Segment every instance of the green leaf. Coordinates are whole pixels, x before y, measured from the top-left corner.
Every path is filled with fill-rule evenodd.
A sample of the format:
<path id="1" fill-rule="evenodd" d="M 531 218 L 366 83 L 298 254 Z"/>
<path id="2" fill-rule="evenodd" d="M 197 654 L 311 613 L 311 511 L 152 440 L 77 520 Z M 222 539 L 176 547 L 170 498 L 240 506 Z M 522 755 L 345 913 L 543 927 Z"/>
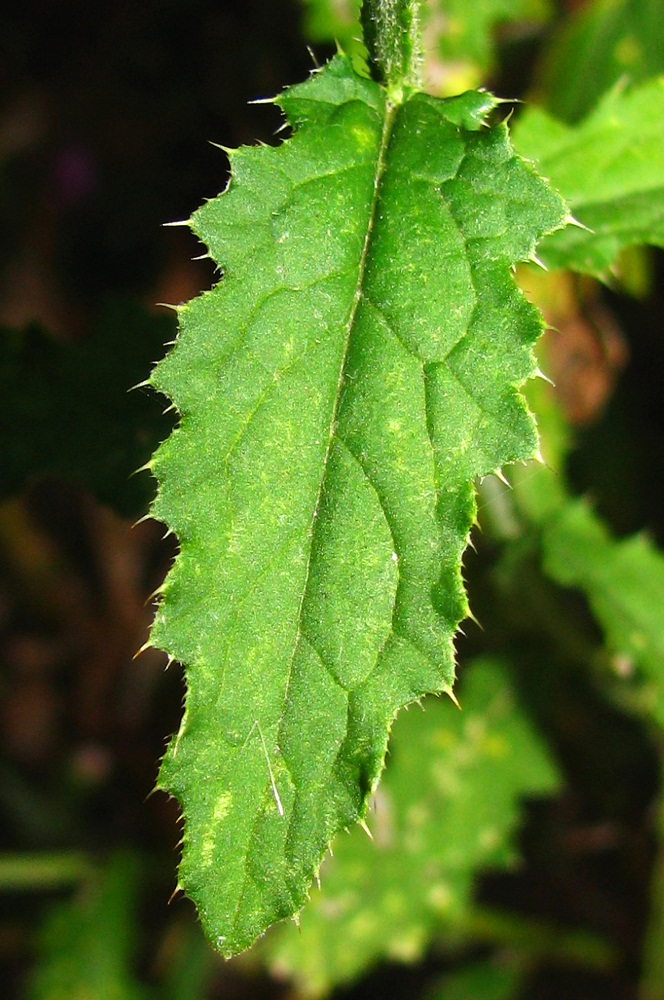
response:
<path id="1" fill-rule="evenodd" d="M 360 14 L 361 0 L 302 0 L 306 12 L 304 29 L 306 36 L 318 41 L 332 41 L 337 38 L 339 44 L 343 44 L 353 33 L 357 34 Z"/>
<path id="2" fill-rule="evenodd" d="M 551 8 L 550 0 L 477 0 L 472 5 L 465 0 L 434 0 L 428 5 L 429 11 L 428 41 L 442 62 L 440 69 L 442 73 L 455 79 L 463 79 L 468 86 L 486 82 L 489 73 L 494 69 L 497 58 L 496 47 L 496 35 L 501 26 L 518 24 L 531 26 L 540 24 L 550 18 Z"/>
<path id="3" fill-rule="evenodd" d="M 56 478 L 84 486 L 124 516 L 135 517 L 145 513 L 154 494 L 154 482 L 148 474 L 134 475 L 136 469 L 145 465 L 160 440 L 169 434 L 175 421 L 175 413 L 164 414 L 168 402 L 145 389 L 129 390 L 145 380 L 156 357 L 162 356 L 175 331 L 172 316 L 154 317 L 131 303 L 113 302 L 105 308 L 91 336 L 80 343 L 59 343 L 35 328 L 22 331 L 0 330 L 0 394 L 3 400 L 3 456 L 0 500 L 43 478 Z"/>
<path id="4" fill-rule="evenodd" d="M 161 975 L 160 980 L 159 1000 L 203 1000 L 214 995 L 214 982 L 220 960 L 210 948 L 199 927 L 188 919 L 180 921 L 169 928 L 167 941 L 169 946 L 162 948 L 160 958 Z"/>
<path id="5" fill-rule="evenodd" d="M 131 966 L 131 952 L 134 946 L 135 920 L 134 913 L 139 871 L 137 859 L 129 855 L 117 855 L 97 879 L 90 879 L 74 897 L 53 907 L 40 933 L 38 963 L 32 975 L 26 994 L 27 1000 L 146 1000 L 147 992 L 134 975 Z"/>
<path id="6" fill-rule="evenodd" d="M 545 527 L 543 538 L 544 569 L 553 579 L 565 586 L 578 588 L 584 592 L 605 634 L 607 643 L 615 658 L 619 674 L 629 674 L 634 667 L 639 667 L 646 682 L 640 704 L 660 726 L 664 726 L 664 557 L 645 536 L 639 535 L 623 540 L 614 539 L 599 519 L 584 501 L 569 501 Z"/>
<path id="7" fill-rule="evenodd" d="M 300 927 L 281 928 L 266 944 L 273 971 L 293 977 L 302 992 L 316 996 L 361 974 L 380 959 L 416 961 L 437 931 L 463 926 L 467 910 L 471 906 L 474 877 L 481 868 L 508 866 L 515 858 L 511 837 L 519 821 L 519 797 L 552 792 L 558 785 L 557 773 L 542 743 L 516 704 L 503 666 L 497 661 L 481 660 L 464 672 L 460 712 L 449 703 L 430 699 L 398 717 L 390 744 L 390 762 L 370 817 L 373 840 L 358 828 L 336 840 L 321 873 L 322 891 L 315 893 L 301 917 Z"/>
<path id="8" fill-rule="evenodd" d="M 510 1000 L 517 995 L 524 977 L 523 972 L 519 965 L 504 959 L 500 962 L 487 960 L 479 961 L 468 967 L 457 971 L 445 977 L 439 988 L 428 995 L 428 1000 Z"/>
<path id="9" fill-rule="evenodd" d="M 90 874 L 90 864 L 85 855 L 69 852 L 8 852 L 0 854 L 0 891 L 7 893 L 26 890 L 39 891 L 62 888 L 77 883 Z"/>
<path id="10" fill-rule="evenodd" d="M 562 201 L 511 151 L 505 126 L 482 124 L 496 100 L 482 92 L 444 101 L 411 92 L 401 105 L 388 105 L 383 87 L 356 75 L 341 56 L 307 82 L 284 92 L 279 101 L 297 132 L 279 148 L 242 149 L 231 154 L 232 178 L 228 191 L 196 212 L 192 225 L 225 273 L 216 288 L 181 309 L 178 344 L 154 372 L 153 383 L 172 398 L 182 416 L 180 426 L 153 459 L 160 487 L 153 512 L 179 535 L 181 548 L 156 616 L 151 640 L 187 665 L 185 717 L 163 763 L 159 784 L 179 798 L 186 818 L 180 883 L 197 904 L 206 933 L 225 955 L 245 949 L 272 922 L 299 910 L 332 836 L 364 815 L 367 798 L 378 784 L 391 722 L 398 708 L 429 691 L 450 690 L 454 674 L 454 632 L 467 610 L 460 563 L 475 514 L 473 480 L 504 463 L 533 455 L 536 431 L 517 388 L 533 371 L 532 345 L 541 331 L 541 318 L 514 285 L 509 266 L 531 254 L 538 235 L 563 223 Z"/>
<path id="11" fill-rule="evenodd" d="M 570 227 L 545 239 L 538 254 L 549 267 L 577 270 L 599 276 L 611 265 L 622 248 L 643 243 L 664 246 L 664 77 L 625 92 L 617 89 L 607 96 L 592 114 L 578 126 L 568 126 L 553 119 L 542 110 L 531 108 L 518 120 L 513 133 L 514 144 L 520 154 L 535 161 L 538 168 L 566 198 L 574 215 L 588 230 Z"/>
<path id="12" fill-rule="evenodd" d="M 304 8 L 303 29 L 304 37 L 313 42 L 326 42 L 332 44 L 336 43 L 353 61 L 354 66 L 356 60 L 362 65 L 366 66 L 366 49 L 360 38 L 359 24 L 361 0 L 302 0 Z"/>
<path id="13" fill-rule="evenodd" d="M 583 4 L 574 16 L 558 31 L 551 33 L 551 44 L 542 61 L 538 91 L 551 114 L 568 122 L 577 122 L 587 115 L 605 93 L 621 81 L 628 80 L 632 85 L 664 72 L 664 12 L 661 0 L 595 0 Z"/>

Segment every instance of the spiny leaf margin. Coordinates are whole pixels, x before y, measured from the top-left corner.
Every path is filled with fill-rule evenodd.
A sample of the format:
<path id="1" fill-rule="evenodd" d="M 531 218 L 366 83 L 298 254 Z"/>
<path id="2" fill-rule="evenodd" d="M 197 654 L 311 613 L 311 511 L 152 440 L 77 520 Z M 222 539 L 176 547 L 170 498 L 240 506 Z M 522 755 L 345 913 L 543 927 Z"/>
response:
<path id="1" fill-rule="evenodd" d="M 299 911 L 332 836 L 363 816 L 382 769 L 391 722 L 399 708 L 428 692 L 450 691 L 454 675 L 454 632 L 468 610 L 460 564 L 475 515 L 474 480 L 510 461 L 529 459 L 536 451 L 536 430 L 517 387 L 535 372 L 531 346 L 542 331 L 541 317 L 515 287 L 509 268 L 532 255 L 538 237 L 564 224 L 566 206 L 510 149 L 505 125 L 486 127 L 485 118 L 498 101 L 480 92 L 442 101 L 411 90 L 400 105 L 388 105 L 382 87 L 355 74 L 341 55 L 303 84 L 288 89 L 278 98 L 295 135 L 280 146 L 231 152 L 232 180 L 226 192 L 195 213 L 191 226 L 223 269 L 223 279 L 209 292 L 180 309 L 177 345 L 153 372 L 152 383 L 174 401 L 181 424 L 152 460 L 159 487 L 152 513 L 177 533 L 181 546 L 155 617 L 151 641 L 185 664 L 187 691 L 183 722 L 163 761 L 158 785 L 180 799 L 185 821 L 179 884 L 195 902 L 208 938 L 227 956 L 245 949 L 270 923 Z"/>
<path id="2" fill-rule="evenodd" d="M 621 249 L 644 244 L 664 247 L 664 77 L 658 77 L 629 88 L 618 86 L 604 96 L 595 109 L 578 124 L 570 126 L 553 118 L 540 108 L 529 107 L 512 128 L 513 143 L 518 153 L 534 161 L 538 168 L 565 197 L 580 225 L 571 226 L 544 239 L 538 254 L 550 269 L 568 269 L 606 279 Z"/>
<path id="3" fill-rule="evenodd" d="M 390 762 L 368 820 L 372 841 L 358 828 L 338 838 L 322 872 L 322 891 L 315 891 L 298 928 L 283 926 L 264 942 L 268 966 L 281 978 L 289 977 L 300 996 L 321 996 L 364 975 L 378 961 L 416 962 L 444 929 L 463 936 L 473 905 L 473 883 L 481 870 L 510 868 L 518 856 L 514 834 L 521 820 L 520 798 L 554 794 L 562 783 L 553 759 L 516 698 L 505 662 L 486 657 L 464 665 L 460 696 L 464 712 L 453 711 L 435 698 L 425 698 L 420 709 L 399 714 L 390 739 Z"/>

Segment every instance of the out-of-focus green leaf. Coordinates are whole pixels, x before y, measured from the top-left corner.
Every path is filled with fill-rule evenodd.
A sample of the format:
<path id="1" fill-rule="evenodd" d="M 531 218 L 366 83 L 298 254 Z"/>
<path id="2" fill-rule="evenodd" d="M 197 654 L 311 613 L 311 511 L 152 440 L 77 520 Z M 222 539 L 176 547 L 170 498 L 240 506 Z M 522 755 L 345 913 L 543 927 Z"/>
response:
<path id="1" fill-rule="evenodd" d="M 39 936 L 38 962 L 27 989 L 25 1000 L 146 1000 L 149 994 L 132 972 L 132 954 L 137 926 L 134 913 L 139 867 L 136 859 L 129 855 L 118 855 L 97 878 L 88 880 L 73 897 L 53 908 Z"/>
<path id="2" fill-rule="evenodd" d="M 204 1000 L 211 995 L 211 985 L 215 970 L 220 960 L 218 955 L 211 950 L 199 926 L 188 921 L 183 921 L 171 927 L 166 946 L 162 949 L 163 959 L 160 980 L 159 1000 Z"/>
<path id="3" fill-rule="evenodd" d="M 531 30 L 547 21 L 551 14 L 551 0 L 478 0 L 470 4 L 465 0 L 432 0 L 424 6 L 427 17 L 427 48 L 430 54 L 429 71 L 435 75 L 434 85 L 437 91 L 446 94 L 477 86 L 486 82 L 488 76 L 495 67 L 497 56 L 496 40 L 499 28 L 509 25 L 514 30 Z"/>
<path id="4" fill-rule="evenodd" d="M 437 930 L 460 924 L 470 903 L 475 874 L 481 868 L 510 865 L 515 856 L 511 837 L 519 821 L 519 797 L 549 793 L 557 787 L 557 773 L 548 753 L 515 702 L 504 667 L 497 661 L 481 660 L 469 667 L 461 688 L 461 712 L 447 700 L 428 699 L 397 718 L 391 739 L 389 765 L 369 819 L 373 840 L 357 827 L 337 839 L 322 871 L 322 891 L 315 893 L 301 916 L 301 926 L 280 928 L 266 945 L 273 969 L 292 977 L 305 993 L 315 995 L 354 978 L 382 958 L 412 962 L 419 958 Z"/>
<path id="5" fill-rule="evenodd" d="M 303 32 L 306 38 L 312 42 L 338 43 L 342 50 L 354 60 L 363 56 L 366 51 L 361 39 L 362 35 L 359 20 L 360 16 L 361 0 L 302 0 L 305 12 L 303 23 Z"/>
<path id="6" fill-rule="evenodd" d="M 83 853 L 71 852 L 33 852 L 0 854 L 0 891 L 35 890 L 39 891 L 66 886 L 77 883 L 90 874 L 90 861 Z"/>
<path id="7" fill-rule="evenodd" d="M 154 361 L 164 354 L 166 344 L 174 338 L 175 326 L 172 315 L 154 317 L 136 305 L 115 301 L 106 307 L 92 336 L 80 343 L 60 343 L 36 329 L 0 331 L 0 395 L 3 401 L 0 429 L 3 442 L 3 457 L 0 472 L 0 500 L 43 478 L 56 478 L 84 486 L 124 516 L 135 517 L 145 512 L 154 493 L 154 482 L 147 472 L 133 474 L 146 463 L 158 443 L 171 432 L 176 414 L 164 412 L 169 403 L 146 388 L 130 389 L 147 379 Z"/>
<path id="8" fill-rule="evenodd" d="M 637 244 L 664 246 L 664 78 L 658 78 L 626 92 L 617 89 L 607 95 L 593 113 L 579 125 L 569 126 L 552 118 L 542 110 L 531 108 L 518 120 L 513 130 L 514 145 L 523 156 L 530 158 L 568 201 L 574 216 L 591 231 L 571 226 L 544 239 L 537 253 L 549 267 L 565 268 L 600 275 L 611 265 L 622 248 Z"/>
<path id="9" fill-rule="evenodd" d="M 590 112 L 603 94 L 621 80 L 637 83 L 664 72 L 664 0 L 596 0 L 582 5 L 578 13 L 563 30 L 553 33 L 551 46 L 544 57 L 538 90 L 539 99 L 554 116 L 569 122 L 578 121 Z"/>
<path id="10" fill-rule="evenodd" d="M 565 586 L 578 588 L 584 592 L 605 634 L 608 647 L 615 657 L 618 672 L 628 674 L 637 666 L 646 683 L 642 690 L 642 706 L 660 726 L 664 726 L 664 556 L 647 537 L 640 535 L 623 540 L 614 539 L 584 501 L 569 501 L 544 527 L 543 539 L 544 569 L 553 579 Z"/>
<path id="11" fill-rule="evenodd" d="M 521 983 L 522 973 L 518 965 L 512 963 L 486 960 L 460 970 L 445 977 L 438 987 L 428 995 L 428 1000 L 511 1000 Z"/>

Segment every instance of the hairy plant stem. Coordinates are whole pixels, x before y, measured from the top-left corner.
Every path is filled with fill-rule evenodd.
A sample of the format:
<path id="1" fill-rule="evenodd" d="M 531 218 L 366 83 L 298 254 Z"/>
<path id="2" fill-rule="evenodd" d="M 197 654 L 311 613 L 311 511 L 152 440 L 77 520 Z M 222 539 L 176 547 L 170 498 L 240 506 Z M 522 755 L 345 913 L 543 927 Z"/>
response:
<path id="1" fill-rule="evenodd" d="M 374 78 L 387 86 L 388 94 L 395 103 L 400 103 L 404 88 L 422 89 L 421 73 L 422 55 L 420 21 L 419 17 L 421 0 L 363 0 L 361 15 L 364 37 Z"/>

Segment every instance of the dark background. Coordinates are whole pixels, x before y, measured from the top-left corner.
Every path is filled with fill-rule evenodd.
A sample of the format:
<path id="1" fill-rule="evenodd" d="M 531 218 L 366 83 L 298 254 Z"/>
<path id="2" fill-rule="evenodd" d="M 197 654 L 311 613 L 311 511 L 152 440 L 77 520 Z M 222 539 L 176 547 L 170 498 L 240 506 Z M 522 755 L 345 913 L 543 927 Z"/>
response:
<path id="1" fill-rule="evenodd" d="M 187 934 L 194 915 L 185 900 L 166 907 L 175 880 L 177 809 L 161 795 L 149 797 L 166 737 L 177 727 L 183 693 L 177 666 L 164 674 L 164 657 L 154 650 L 131 659 L 146 640 L 151 614 L 150 595 L 159 585 L 175 550 L 160 526 L 148 521 L 131 528 L 150 500 L 149 476 L 128 487 L 127 473 L 141 464 L 132 452 L 118 489 L 85 489 L 67 453 L 98 443 L 112 470 L 124 396 L 105 396 L 123 336 L 142 342 L 132 384 L 144 378 L 175 330 L 172 315 L 154 304 L 183 302 L 215 279 L 209 261 L 191 261 L 201 250 L 187 231 L 162 225 L 183 218 L 226 185 L 226 157 L 214 146 L 272 140 L 281 120 L 275 107 L 247 103 L 304 78 L 312 66 L 296 3 L 263 1 L 145 0 L 102 7 L 82 2 L 5 2 L 0 12 L 0 318 L 8 342 L 31 323 L 29 352 L 3 356 L 9 374 L 0 427 L 11 460 L 0 475 L 0 654 L 2 661 L 0 760 L 0 851 L 77 851 L 102 860 L 128 848 L 141 901 L 135 918 L 137 971 L 147 984 L 160 980 L 165 943 Z M 499 556 L 488 538 L 467 565 L 473 606 L 485 626 L 485 636 L 470 632 L 461 656 L 494 646 L 526 663 L 535 648 L 550 668 L 536 678 L 524 668 L 520 684 L 564 768 L 569 790 L 556 802 L 530 807 L 522 846 L 528 863 L 521 876 L 487 878 L 480 889 L 486 898 L 524 913 L 599 932 L 626 956 L 615 968 L 597 975 L 545 966 L 536 973 L 529 997 L 634 997 L 655 841 L 653 826 L 658 764 L 653 742 L 638 724 L 609 706 L 569 652 L 558 647 L 555 620 L 547 623 L 527 578 L 519 590 L 498 596 L 492 578 Z M 646 528 L 663 544 L 662 261 L 655 256 L 651 292 L 641 301 L 604 291 L 601 301 L 624 344 L 626 366 L 607 405 L 579 427 L 571 474 L 578 491 L 588 491 L 618 534 Z M 0 993 L 24 997 L 32 967 L 45 947 L 35 932 L 52 906 L 72 890 L 65 877 L 0 894 Z M 543 36 L 503 43 L 501 69 L 489 83 L 501 94 L 517 97 L 527 93 Z M 421 967 L 376 973 L 356 995 L 418 997 L 447 960 L 434 952 Z M 60 368 L 60 348 L 100 343 L 96 380 L 83 365 L 78 375 L 105 407 L 88 428 L 71 398 L 77 366 Z M 286 989 L 233 965 L 211 967 L 201 997 L 278 996 Z M 556 613 L 595 637 L 586 608 L 577 600 L 556 595 Z M 160 438 L 148 400 L 137 456 Z M 46 452 L 33 462 L 24 431 L 33 416 Z M 75 470 L 70 477 L 58 475 L 59 461 Z M 316 45 L 320 62 L 333 50 Z M 56 429 L 53 412 L 67 417 Z M 28 357 L 31 375 L 18 367 Z"/>

